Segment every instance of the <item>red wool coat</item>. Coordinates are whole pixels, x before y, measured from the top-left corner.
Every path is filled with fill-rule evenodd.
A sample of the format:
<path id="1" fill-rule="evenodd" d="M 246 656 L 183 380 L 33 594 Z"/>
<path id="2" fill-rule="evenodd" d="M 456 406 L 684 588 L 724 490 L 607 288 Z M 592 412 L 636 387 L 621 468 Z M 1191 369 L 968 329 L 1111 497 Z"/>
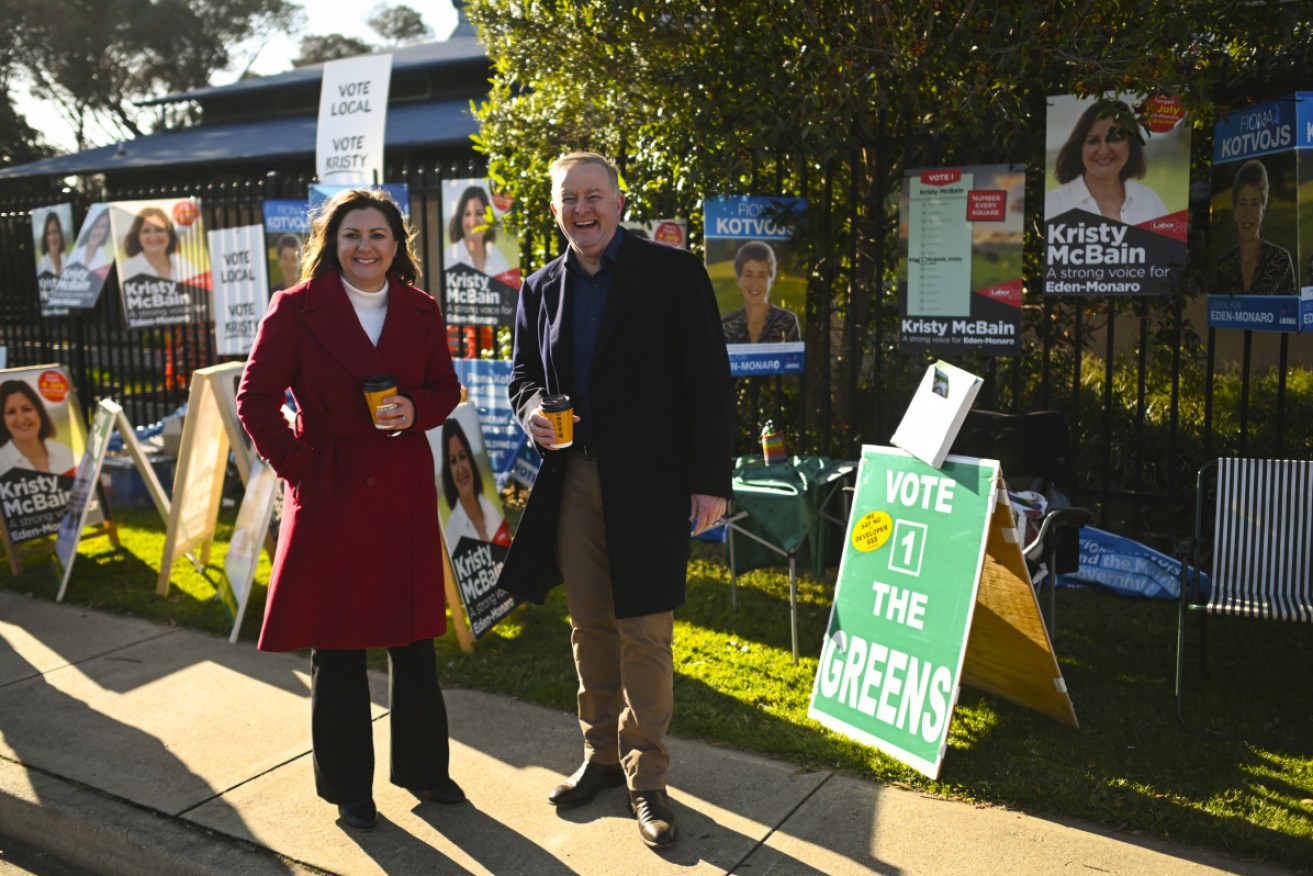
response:
<path id="1" fill-rule="evenodd" d="M 445 632 L 442 553 L 433 460 L 424 431 L 442 424 L 459 400 L 459 385 L 450 358 L 444 322 L 434 298 L 389 276 L 388 311 L 377 349 L 365 335 L 336 270 L 276 294 L 262 322 L 236 397 L 239 416 L 257 449 L 286 483 L 284 510 L 259 649 L 282 652 L 309 647 L 349 649 L 402 645 Z M 401 393 L 414 402 L 416 423 L 395 437 L 374 428 L 361 388 L 365 378 L 382 373 L 392 374 Z M 293 428 L 280 411 L 289 386 L 300 410 Z"/>

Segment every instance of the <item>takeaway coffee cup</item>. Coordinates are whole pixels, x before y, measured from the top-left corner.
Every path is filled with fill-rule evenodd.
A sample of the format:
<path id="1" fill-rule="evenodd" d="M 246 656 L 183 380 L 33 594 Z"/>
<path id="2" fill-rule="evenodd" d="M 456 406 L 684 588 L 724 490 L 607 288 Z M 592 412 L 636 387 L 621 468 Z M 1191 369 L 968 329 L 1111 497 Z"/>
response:
<path id="1" fill-rule="evenodd" d="M 391 429 L 391 425 L 380 423 L 379 418 L 380 413 L 394 410 L 397 405 L 384 403 L 383 399 L 397 394 L 396 382 L 391 375 L 383 374 L 367 378 L 363 384 L 363 390 L 366 402 L 376 429 Z"/>
<path id="2" fill-rule="evenodd" d="M 541 411 L 546 418 L 552 421 L 555 433 L 555 442 L 549 445 L 552 449 L 562 449 L 570 447 L 573 442 L 573 411 L 570 396 L 563 394 L 545 396 L 541 404 Z"/>

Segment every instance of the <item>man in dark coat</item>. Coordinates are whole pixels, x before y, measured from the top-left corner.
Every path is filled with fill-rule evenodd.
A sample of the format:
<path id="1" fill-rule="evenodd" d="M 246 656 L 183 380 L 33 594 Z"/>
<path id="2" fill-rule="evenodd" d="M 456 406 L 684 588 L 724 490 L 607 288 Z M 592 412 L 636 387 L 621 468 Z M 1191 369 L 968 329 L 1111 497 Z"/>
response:
<path id="1" fill-rule="evenodd" d="M 687 252 L 640 239 L 618 228 L 623 202 L 615 165 L 593 153 L 570 153 L 552 165 L 552 211 L 569 244 L 566 253 L 529 277 L 522 287 L 517 314 L 513 373 L 509 392 L 519 420 L 545 457 L 499 581 L 503 589 L 538 602 L 564 578 L 572 628 L 571 640 L 579 679 L 578 712 L 584 739 L 584 764 L 548 795 L 558 808 L 589 803 L 601 788 L 626 784 L 642 840 L 652 848 L 666 848 L 675 841 L 675 816 L 665 789 L 669 757 L 662 741 L 673 710 L 672 611 L 684 602 L 690 534 L 709 528 L 723 515 L 730 492 L 733 427 L 732 382 L 714 294 L 702 262 Z M 551 451 L 555 431 L 540 409 L 546 395 L 568 393 L 574 404 L 575 434 L 571 448 Z"/>

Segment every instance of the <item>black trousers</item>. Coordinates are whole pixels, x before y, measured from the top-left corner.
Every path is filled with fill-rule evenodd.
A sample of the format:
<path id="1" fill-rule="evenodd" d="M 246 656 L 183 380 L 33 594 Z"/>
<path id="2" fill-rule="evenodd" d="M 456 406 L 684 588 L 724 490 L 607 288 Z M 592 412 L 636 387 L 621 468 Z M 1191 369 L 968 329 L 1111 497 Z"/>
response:
<path id="1" fill-rule="evenodd" d="M 331 803 L 348 804 L 372 799 L 374 764 L 371 712 L 365 650 L 312 649 L 312 738 L 314 774 L 318 796 Z M 448 778 L 449 761 L 448 718 L 437 676 L 433 640 L 420 640 L 405 646 L 389 648 L 389 686 L 391 745 L 390 782 L 406 788 L 424 790 Z"/>

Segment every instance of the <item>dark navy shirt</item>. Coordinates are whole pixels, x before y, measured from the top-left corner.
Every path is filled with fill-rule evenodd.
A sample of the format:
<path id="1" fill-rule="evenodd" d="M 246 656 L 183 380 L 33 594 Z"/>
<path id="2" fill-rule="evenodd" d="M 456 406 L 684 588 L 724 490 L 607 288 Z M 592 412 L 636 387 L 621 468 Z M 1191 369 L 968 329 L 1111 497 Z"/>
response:
<path id="1" fill-rule="evenodd" d="M 573 384 L 569 390 L 575 413 L 581 419 L 575 426 L 575 442 L 589 445 L 595 441 L 594 422 L 589 390 L 599 328 L 624 232 L 618 229 L 603 254 L 600 270 L 591 277 L 578 262 L 573 249 L 567 252 L 566 261 L 573 352 L 572 363 Z"/>

